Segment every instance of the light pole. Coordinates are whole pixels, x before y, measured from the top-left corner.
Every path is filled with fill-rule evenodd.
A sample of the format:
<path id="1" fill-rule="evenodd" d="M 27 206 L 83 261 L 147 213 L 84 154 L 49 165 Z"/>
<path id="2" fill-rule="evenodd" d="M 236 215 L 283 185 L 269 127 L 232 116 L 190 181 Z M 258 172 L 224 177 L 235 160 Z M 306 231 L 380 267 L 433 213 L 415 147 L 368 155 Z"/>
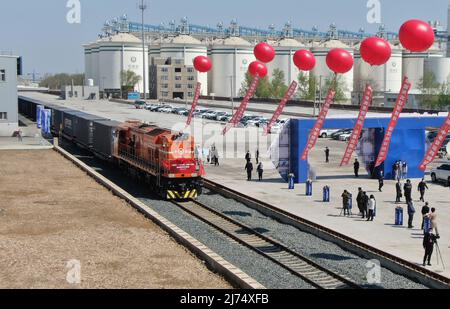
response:
<path id="1" fill-rule="evenodd" d="M 142 12 L 142 43 L 143 63 L 143 86 L 144 99 L 145 101 L 147 97 L 146 84 L 146 62 L 145 57 L 146 59 L 145 48 L 145 41 L 144 22 L 144 12 L 147 8 L 147 6 L 144 2 L 144 0 L 141 0 L 141 4 L 139 7 L 139 8 Z"/>
<path id="2" fill-rule="evenodd" d="M 234 113 L 234 90 L 233 83 L 234 79 L 233 76 L 229 76 L 230 80 L 230 93 L 231 109 L 233 115 Z"/>

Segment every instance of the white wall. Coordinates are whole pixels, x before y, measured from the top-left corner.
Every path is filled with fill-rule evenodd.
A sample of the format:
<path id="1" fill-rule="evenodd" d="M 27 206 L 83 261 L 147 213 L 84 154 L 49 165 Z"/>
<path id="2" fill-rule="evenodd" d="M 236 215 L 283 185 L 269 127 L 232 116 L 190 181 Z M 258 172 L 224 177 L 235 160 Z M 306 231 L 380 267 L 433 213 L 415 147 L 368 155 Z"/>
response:
<path id="1" fill-rule="evenodd" d="M 430 58 L 425 60 L 424 65 L 424 71 L 427 72 L 433 72 L 436 78 L 436 81 L 441 84 L 446 83 L 450 81 L 449 76 L 450 78 L 450 58 Z"/>
<path id="2" fill-rule="evenodd" d="M 7 119 L 0 119 L 0 136 L 12 136 L 13 132 L 18 129 L 18 108 L 17 85 L 17 57 L 9 56 L 0 56 L 0 70 L 6 70 L 6 81 L 0 81 L 0 112 L 7 112 Z"/>

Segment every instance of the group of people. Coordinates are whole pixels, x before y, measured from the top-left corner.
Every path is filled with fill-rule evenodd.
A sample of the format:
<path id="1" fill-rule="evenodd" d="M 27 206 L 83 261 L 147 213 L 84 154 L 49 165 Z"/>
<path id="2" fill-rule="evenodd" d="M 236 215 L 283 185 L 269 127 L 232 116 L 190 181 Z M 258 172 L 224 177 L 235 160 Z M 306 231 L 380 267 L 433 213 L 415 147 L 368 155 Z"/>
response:
<path id="1" fill-rule="evenodd" d="M 214 144 L 210 147 L 207 158 L 207 162 L 213 165 L 217 166 L 221 165 L 219 163 L 219 157 L 218 152 L 215 145 Z"/>
<path id="2" fill-rule="evenodd" d="M 377 203 L 374 195 L 370 195 L 370 198 L 367 194 L 367 192 L 363 191 L 362 188 L 358 188 L 358 194 L 356 200 L 359 211 L 359 215 L 361 215 L 363 220 L 367 218 L 367 221 L 373 221 L 376 214 L 376 209 Z M 344 216 L 350 216 L 351 212 L 350 213 L 350 208 L 352 196 L 346 189 L 342 194 L 343 204 L 343 210 Z"/>
<path id="3" fill-rule="evenodd" d="M 392 167 L 392 174 L 394 178 L 394 180 L 398 180 L 396 181 L 407 179 L 408 171 L 408 166 L 407 162 L 398 160 L 398 161 L 395 162 Z"/>
<path id="4" fill-rule="evenodd" d="M 245 169 L 247 173 L 247 181 L 251 181 L 252 179 L 252 175 L 254 168 L 252 161 L 252 157 L 250 151 L 247 151 L 246 155 L 245 156 L 246 162 Z M 263 164 L 260 160 L 260 153 L 258 148 L 255 153 L 255 158 L 256 160 L 258 177 L 259 181 L 263 181 L 263 175 L 264 171 Z"/>

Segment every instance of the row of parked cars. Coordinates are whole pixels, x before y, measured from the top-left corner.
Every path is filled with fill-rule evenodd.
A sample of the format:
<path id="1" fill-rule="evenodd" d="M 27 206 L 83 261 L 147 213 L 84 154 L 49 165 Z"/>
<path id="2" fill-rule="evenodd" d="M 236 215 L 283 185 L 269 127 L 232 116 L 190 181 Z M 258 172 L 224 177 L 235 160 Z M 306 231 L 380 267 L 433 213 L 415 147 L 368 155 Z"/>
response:
<path id="1" fill-rule="evenodd" d="M 152 112 L 157 112 L 171 114 L 175 114 L 183 116 L 188 116 L 191 111 L 183 107 L 175 107 L 168 104 L 150 104 L 143 101 L 136 101 L 134 106 L 138 109 L 144 109 L 148 110 Z M 209 109 L 196 109 L 193 114 L 193 118 L 199 118 L 226 123 L 230 121 L 233 115 L 229 112 L 221 111 L 217 111 Z M 237 127 L 244 128 L 250 126 L 252 126 L 260 128 L 264 128 L 269 122 L 271 120 L 262 116 L 245 114 L 240 121 Z M 281 129 L 283 125 L 287 122 L 287 119 L 281 119 L 271 128 L 271 133 L 278 133 Z"/>
<path id="2" fill-rule="evenodd" d="M 345 141 L 349 141 L 353 131 L 352 129 L 342 129 L 338 130 L 336 129 L 333 129 L 329 130 L 322 130 L 320 133 L 320 137 L 323 138 L 330 138 L 336 140 Z"/>

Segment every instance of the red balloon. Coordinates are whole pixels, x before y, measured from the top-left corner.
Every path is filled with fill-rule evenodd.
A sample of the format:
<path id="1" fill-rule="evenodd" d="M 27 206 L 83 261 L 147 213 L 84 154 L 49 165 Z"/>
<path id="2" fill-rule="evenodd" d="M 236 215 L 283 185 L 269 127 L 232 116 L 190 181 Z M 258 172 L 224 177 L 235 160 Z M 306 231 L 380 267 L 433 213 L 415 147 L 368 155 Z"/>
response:
<path id="1" fill-rule="evenodd" d="M 326 62 L 329 68 L 334 72 L 343 74 L 348 72 L 352 69 L 354 62 L 352 55 L 349 52 L 344 49 L 339 48 L 335 48 L 335 49 L 330 50 L 326 58 Z"/>
<path id="2" fill-rule="evenodd" d="M 435 34 L 431 26 L 427 23 L 420 20 L 414 19 L 406 22 L 401 26 L 399 36 L 401 44 L 407 49 L 413 52 L 423 52 L 427 50 L 434 44 L 435 40 Z"/>
<path id="3" fill-rule="evenodd" d="M 256 58 L 260 61 L 264 63 L 268 63 L 272 61 L 275 57 L 275 50 L 270 44 L 263 42 L 258 44 L 257 44 L 254 49 L 254 54 Z"/>
<path id="4" fill-rule="evenodd" d="M 316 60 L 314 55 L 313 54 L 313 53 L 308 50 L 298 50 L 294 55 L 293 60 L 295 65 L 301 70 L 306 71 L 310 71 L 314 68 L 316 64 Z"/>
<path id="5" fill-rule="evenodd" d="M 364 60 L 371 65 L 384 65 L 390 58 L 392 54 L 392 50 L 389 43 L 385 40 L 381 38 L 377 37 L 371 37 L 364 40 L 361 44 L 360 50 L 361 56 Z"/>
<path id="6" fill-rule="evenodd" d="M 193 63 L 196 70 L 200 72 L 205 73 L 211 70 L 212 66 L 212 62 L 208 57 L 202 56 L 198 56 L 194 59 Z"/>
<path id="7" fill-rule="evenodd" d="M 268 74 L 268 70 L 265 64 L 262 63 L 258 61 L 253 61 L 249 66 L 249 71 L 252 76 L 260 75 L 258 76 L 262 78 L 263 78 Z"/>

